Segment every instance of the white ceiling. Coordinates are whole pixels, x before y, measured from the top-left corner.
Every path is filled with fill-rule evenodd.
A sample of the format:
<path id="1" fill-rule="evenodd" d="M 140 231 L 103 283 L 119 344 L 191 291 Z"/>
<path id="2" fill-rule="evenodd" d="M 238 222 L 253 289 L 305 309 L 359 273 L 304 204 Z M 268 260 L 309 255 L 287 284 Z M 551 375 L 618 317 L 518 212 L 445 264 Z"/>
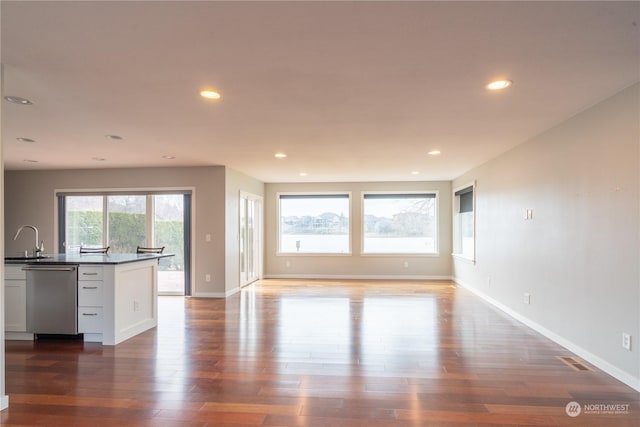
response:
<path id="1" fill-rule="evenodd" d="M 266 182 L 449 180 L 529 139 L 639 80 L 640 2 L 104 2 L 1 2 L 2 62 L 4 66 L 4 94 L 32 99 L 34 105 L 22 106 L 2 101 L 2 133 L 6 169 L 48 169 L 226 165 Z M 497 76 L 512 79 L 515 85 L 500 93 L 489 93 L 483 86 Z M 198 96 L 201 87 L 217 87 L 224 99 L 212 102 Z M 122 135 L 123 141 L 107 141 L 105 134 Z M 278 150 L 289 154 L 283 161 L 273 158 Z M 36 143 L 17 142 L 16 137 L 32 138 Z M 428 150 L 441 149 L 441 156 L 428 156 Z"/>

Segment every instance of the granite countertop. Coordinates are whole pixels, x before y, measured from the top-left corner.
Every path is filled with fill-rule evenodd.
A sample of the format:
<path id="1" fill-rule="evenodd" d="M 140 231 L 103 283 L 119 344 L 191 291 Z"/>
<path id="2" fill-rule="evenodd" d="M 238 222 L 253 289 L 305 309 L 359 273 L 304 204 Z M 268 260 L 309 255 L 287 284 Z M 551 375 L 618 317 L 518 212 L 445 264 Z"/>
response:
<path id="1" fill-rule="evenodd" d="M 5 257 L 5 264 L 24 264 L 35 265 L 70 264 L 121 264 L 162 258 L 174 256 L 174 254 L 138 254 L 134 253 L 114 254 L 84 254 L 75 253 L 71 254 L 46 254 L 39 258 L 22 258 L 18 256 L 14 257 L 10 256 Z"/>

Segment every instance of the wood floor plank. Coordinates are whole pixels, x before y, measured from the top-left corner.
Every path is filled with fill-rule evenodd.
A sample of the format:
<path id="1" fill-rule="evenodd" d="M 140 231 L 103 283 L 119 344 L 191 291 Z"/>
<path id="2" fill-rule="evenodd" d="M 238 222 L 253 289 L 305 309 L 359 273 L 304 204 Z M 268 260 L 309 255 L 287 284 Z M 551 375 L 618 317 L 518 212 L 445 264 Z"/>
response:
<path id="1" fill-rule="evenodd" d="M 640 394 L 595 368 L 589 371 L 575 371 L 557 357 L 574 355 L 449 282 L 389 281 L 267 280 L 255 283 L 226 299 L 160 297 L 158 327 L 112 347 L 74 341 L 6 342 L 6 387 L 11 407 L 0 414 L 0 424 L 10 426 L 208 426 L 405 427 L 527 425 L 599 427 L 636 425 L 640 415 Z M 572 419 L 564 409 L 571 400 L 583 404 L 629 404 L 627 412 L 613 415 L 582 414 Z"/>

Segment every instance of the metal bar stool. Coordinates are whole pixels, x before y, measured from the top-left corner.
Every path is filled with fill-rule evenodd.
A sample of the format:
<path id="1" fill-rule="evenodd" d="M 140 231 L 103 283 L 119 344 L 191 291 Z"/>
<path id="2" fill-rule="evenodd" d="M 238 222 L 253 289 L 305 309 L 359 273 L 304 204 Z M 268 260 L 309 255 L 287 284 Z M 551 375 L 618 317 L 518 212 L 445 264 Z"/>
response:
<path id="1" fill-rule="evenodd" d="M 85 247 L 81 246 L 79 250 L 80 254 L 107 254 L 110 248 L 110 246 L 104 247 Z"/>
<path id="2" fill-rule="evenodd" d="M 163 254 L 163 252 L 165 248 L 164 246 L 160 247 L 142 247 L 138 246 L 136 252 L 136 253 L 141 254 L 147 253 L 158 254 Z"/>

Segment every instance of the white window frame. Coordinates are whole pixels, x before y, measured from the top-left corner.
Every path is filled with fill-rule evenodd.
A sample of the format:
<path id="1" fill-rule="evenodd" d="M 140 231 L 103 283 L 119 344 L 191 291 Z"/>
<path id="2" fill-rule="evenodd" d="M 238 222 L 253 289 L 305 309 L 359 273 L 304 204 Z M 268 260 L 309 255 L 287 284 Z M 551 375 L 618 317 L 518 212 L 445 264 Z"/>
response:
<path id="1" fill-rule="evenodd" d="M 454 258 L 470 262 L 475 264 L 476 260 L 477 236 L 476 228 L 477 214 L 476 215 L 477 184 L 475 180 L 474 180 L 463 185 L 461 185 L 453 189 L 452 194 L 452 255 Z M 471 186 L 473 195 L 472 199 L 473 211 L 473 254 L 471 257 L 464 254 L 455 252 L 455 248 L 457 239 L 462 237 L 456 234 L 458 230 L 455 225 L 456 223 L 456 216 L 459 215 L 459 197 L 455 193 Z"/>
<path id="2" fill-rule="evenodd" d="M 352 195 L 352 191 L 320 191 L 318 192 L 276 192 L 276 214 L 277 228 L 276 232 L 277 246 L 277 256 L 300 256 L 311 257 L 318 256 L 322 257 L 331 256 L 352 256 L 352 238 L 353 216 Z M 346 196 L 348 200 L 349 225 L 348 230 L 348 252 L 283 252 L 281 249 L 281 211 L 281 196 L 324 196 L 322 195 L 331 196 Z"/>
<path id="3" fill-rule="evenodd" d="M 436 257 L 440 255 L 440 250 L 439 246 L 440 240 L 440 229 L 439 225 L 440 221 L 440 214 L 439 207 L 440 199 L 438 190 L 419 190 L 401 191 L 396 190 L 392 191 L 361 191 L 361 229 L 360 256 L 378 256 L 391 257 L 396 256 L 429 257 Z M 364 204 L 365 196 L 370 194 L 390 195 L 432 194 L 435 195 L 435 215 L 434 228 L 435 226 L 434 236 L 435 252 L 429 253 L 403 252 L 405 253 L 395 252 L 386 253 L 378 252 L 364 252 L 365 230 L 364 215 L 365 217 Z"/>

